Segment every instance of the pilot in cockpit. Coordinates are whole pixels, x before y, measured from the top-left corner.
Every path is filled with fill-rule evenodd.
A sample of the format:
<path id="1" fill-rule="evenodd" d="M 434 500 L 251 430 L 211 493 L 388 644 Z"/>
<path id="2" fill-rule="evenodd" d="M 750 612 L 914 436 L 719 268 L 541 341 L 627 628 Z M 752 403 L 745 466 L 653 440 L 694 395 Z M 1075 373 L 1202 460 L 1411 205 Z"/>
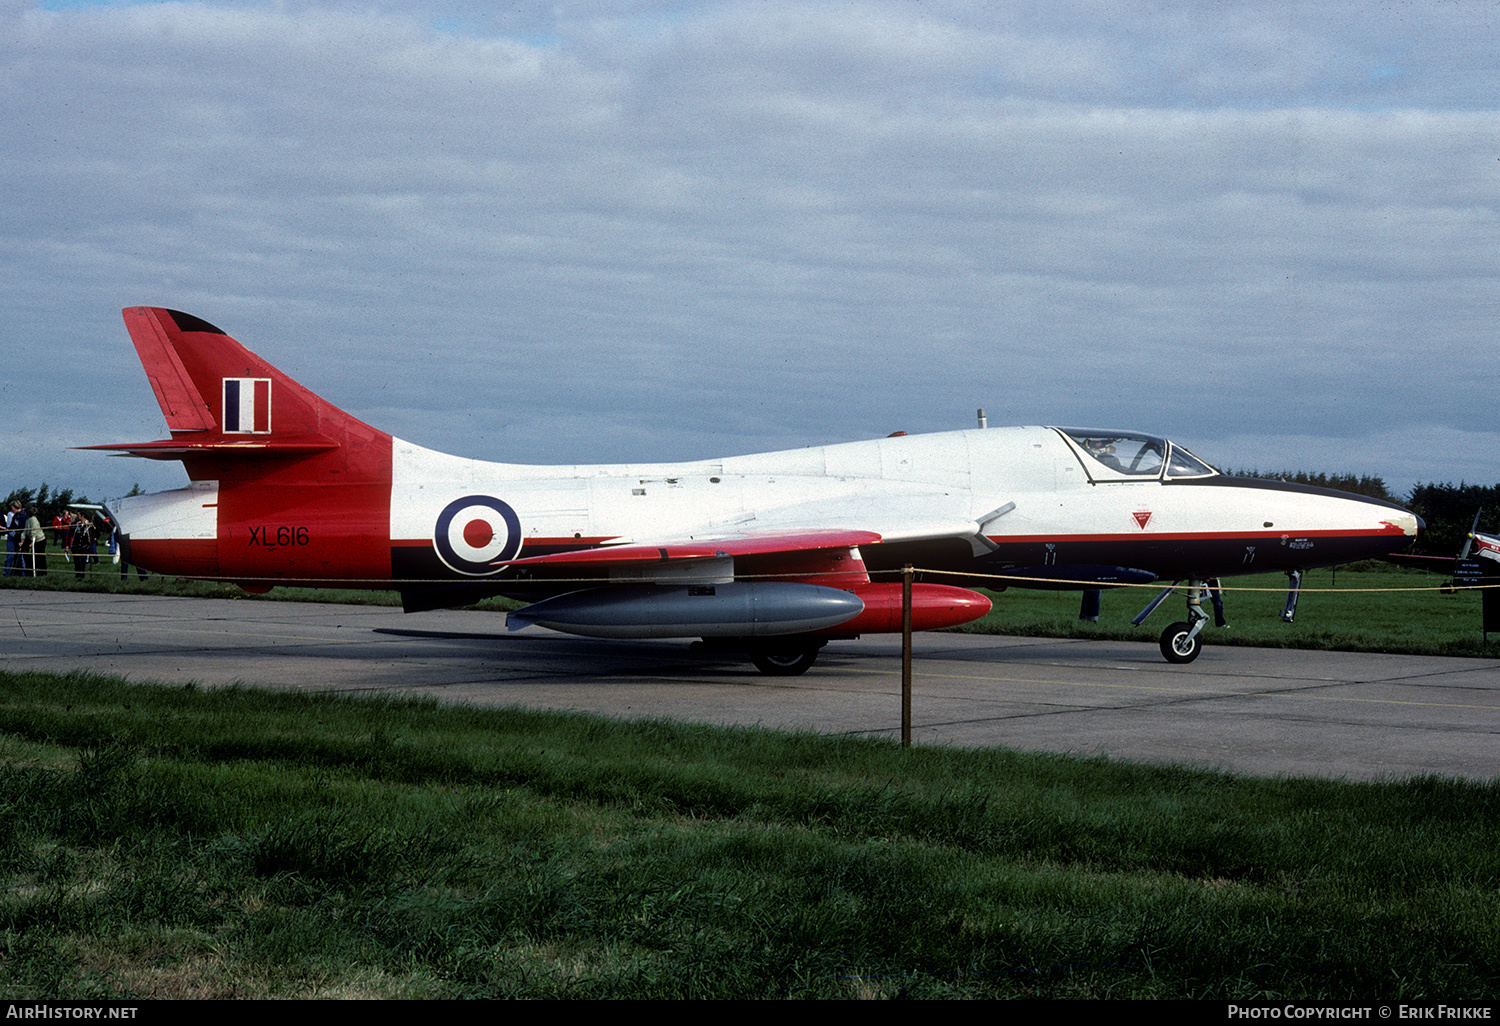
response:
<path id="1" fill-rule="evenodd" d="M 1105 466 L 1117 470 L 1126 470 L 1115 455 L 1117 447 L 1110 441 L 1105 439 L 1087 438 L 1082 441 L 1086 452 L 1092 457 Z"/>

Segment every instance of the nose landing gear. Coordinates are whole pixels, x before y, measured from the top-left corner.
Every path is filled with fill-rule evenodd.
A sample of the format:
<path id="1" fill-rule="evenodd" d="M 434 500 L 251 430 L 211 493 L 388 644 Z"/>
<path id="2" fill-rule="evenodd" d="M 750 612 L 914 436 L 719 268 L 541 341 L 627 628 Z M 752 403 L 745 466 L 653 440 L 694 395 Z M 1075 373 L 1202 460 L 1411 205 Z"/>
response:
<path id="1" fill-rule="evenodd" d="M 1192 622 L 1182 621 L 1170 625 L 1161 635 L 1159 641 L 1160 650 L 1168 662 L 1181 664 L 1192 662 L 1201 653 L 1202 643 L 1199 633 L 1204 621 Z"/>
<path id="2" fill-rule="evenodd" d="M 1195 579 L 1188 582 L 1187 608 L 1189 619 L 1173 623 L 1162 632 L 1159 641 L 1160 652 L 1168 662 L 1179 664 L 1189 663 L 1196 659 L 1202 650 L 1201 630 L 1208 622 L 1209 616 L 1202 608 L 1202 600 L 1205 590 L 1209 595 L 1215 612 L 1214 619 L 1217 626 L 1226 626 L 1223 610 L 1222 595 L 1215 580 L 1207 581 Z M 1163 590 L 1132 622 L 1138 626 L 1181 583 L 1175 580 L 1172 586 Z"/>
<path id="3" fill-rule="evenodd" d="M 1209 618 L 1200 605 L 1205 582 L 1194 580 L 1189 582 L 1187 604 L 1190 620 L 1171 624 L 1162 634 L 1159 641 L 1160 650 L 1168 662 L 1182 664 L 1191 662 L 1197 658 L 1202 648 L 1200 633 Z"/>

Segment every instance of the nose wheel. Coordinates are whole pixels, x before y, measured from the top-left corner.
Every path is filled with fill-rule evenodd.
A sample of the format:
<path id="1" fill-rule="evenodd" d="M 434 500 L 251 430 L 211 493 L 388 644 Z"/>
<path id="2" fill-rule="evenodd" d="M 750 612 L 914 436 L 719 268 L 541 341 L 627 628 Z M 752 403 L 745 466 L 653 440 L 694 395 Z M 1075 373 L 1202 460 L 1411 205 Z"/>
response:
<path id="1" fill-rule="evenodd" d="M 1190 580 L 1188 589 L 1187 608 L 1189 619 L 1173 623 L 1160 634 L 1159 645 L 1163 657 L 1170 663 L 1179 664 L 1189 663 L 1196 659 L 1202 650 L 1201 631 L 1210 618 L 1203 610 L 1201 600 L 1207 589 L 1215 607 L 1215 619 L 1219 626 L 1224 626 L 1221 598 L 1217 589 L 1217 581 Z M 1135 618 L 1134 623 L 1139 624 L 1170 594 L 1178 582 L 1174 582 L 1172 587 L 1167 588 Z"/>
<path id="2" fill-rule="evenodd" d="M 1201 653 L 1202 641 L 1197 632 L 1204 621 L 1199 621 L 1198 625 L 1185 621 L 1170 624 L 1160 636 L 1160 651 L 1168 662 L 1180 664 L 1192 662 Z"/>

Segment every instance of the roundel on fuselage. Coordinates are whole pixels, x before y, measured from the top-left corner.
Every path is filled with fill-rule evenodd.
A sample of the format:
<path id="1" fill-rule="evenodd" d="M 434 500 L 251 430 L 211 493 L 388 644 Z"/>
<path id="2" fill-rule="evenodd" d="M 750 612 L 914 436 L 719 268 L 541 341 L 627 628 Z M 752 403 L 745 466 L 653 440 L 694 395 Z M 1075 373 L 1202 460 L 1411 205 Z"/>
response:
<path id="1" fill-rule="evenodd" d="M 451 501 L 439 515 L 435 524 L 433 542 L 440 559 L 453 570 L 468 575 L 482 575 L 496 573 L 502 568 L 493 564 L 514 558 L 521 548 L 522 538 L 518 517 L 512 507 L 498 498 L 482 495 L 471 495 Z"/>

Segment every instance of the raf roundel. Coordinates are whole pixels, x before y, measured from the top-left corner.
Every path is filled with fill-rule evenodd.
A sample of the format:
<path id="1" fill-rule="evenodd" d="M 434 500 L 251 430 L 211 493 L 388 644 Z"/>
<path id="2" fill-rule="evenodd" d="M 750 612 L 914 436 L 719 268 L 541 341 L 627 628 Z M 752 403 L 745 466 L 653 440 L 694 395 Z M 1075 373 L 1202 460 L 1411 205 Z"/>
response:
<path id="1" fill-rule="evenodd" d="M 441 560 L 453 570 L 469 575 L 485 575 L 495 573 L 502 569 L 494 564 L 514 558 L 521 548 L 522 539 L 518 516 L 508 504 L 491 496 L 471 495 L 450 502 L 438 516 L 433 537 L 434 546 Z"/>

